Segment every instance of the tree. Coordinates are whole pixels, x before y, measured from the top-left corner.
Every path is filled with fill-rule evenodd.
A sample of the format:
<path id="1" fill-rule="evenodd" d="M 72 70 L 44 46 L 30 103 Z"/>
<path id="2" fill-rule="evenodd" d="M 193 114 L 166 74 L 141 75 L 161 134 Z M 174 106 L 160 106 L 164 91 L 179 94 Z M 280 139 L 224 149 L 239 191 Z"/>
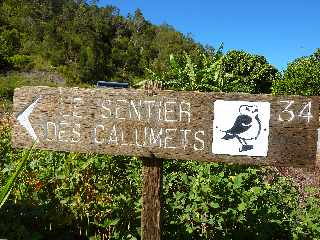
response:
<path id="1" fill-rule="evenodd" d="M 253 55 L 242 51 L 232 50 L 225 55 L 223 59 L 223 70 L 228 76 L 228 82 L 235 86 L 235 89 L 231 88 L 230 90 L 237 90 L 240 86 L 240 91 L 242 88 L 245 92 L 258 93 L 271 93 L 271 88 L 272 82 L 280 77 L 278 70 L 268 63 L 265 57 L 257 55 Z"/>
<path id="2" fill-rule="evenodd" d="M 288 64 L 287 68 L 284 72 L 283 78 L 274 81 L 273 83 L 272 90 L 274 94 L 289 94 L 310 96 L 314 95 L 315 96 L 320 94 L 320 49 L 317 49 L 312 55 L 305 57 L 301 57 Z"/>

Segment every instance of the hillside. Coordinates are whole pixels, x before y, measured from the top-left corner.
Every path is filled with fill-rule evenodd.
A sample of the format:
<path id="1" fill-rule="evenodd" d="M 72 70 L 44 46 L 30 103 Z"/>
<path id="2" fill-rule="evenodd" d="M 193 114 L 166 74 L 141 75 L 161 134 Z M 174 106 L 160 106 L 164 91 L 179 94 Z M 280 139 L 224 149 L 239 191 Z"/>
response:
<path id="1" fill-rule="evenodd" d="M 161 70 L 166 69 L 170 53 L 179 55 L 185 52 L 194 55 L 200 53 L 211 54 L 212 49 L 203 47 L 188 36 L 184 35 L 168 25 L 156 26 L 144 19 L 143 15 L 139 9 L 133 14 L 127 17 L 120 16 L 118 8 L 112 6 L 102 7 L 87 4 L 83 1 L 63 0 L 58 1 L 48 0 L 44 1 L 30 0 L 24 1 L 20 0 L 16 1 L 4 0 L 0 6 L 1 15 L 0 20 L 0 64 L 2 72 L 20 69 L 52 69 L 64 75 L 68 84 L 87 83 L 91 84 L 98 80 L 108 80 L 127 81 L 133 84 L 138 80 L 146 76 L 146 68 Z"/>

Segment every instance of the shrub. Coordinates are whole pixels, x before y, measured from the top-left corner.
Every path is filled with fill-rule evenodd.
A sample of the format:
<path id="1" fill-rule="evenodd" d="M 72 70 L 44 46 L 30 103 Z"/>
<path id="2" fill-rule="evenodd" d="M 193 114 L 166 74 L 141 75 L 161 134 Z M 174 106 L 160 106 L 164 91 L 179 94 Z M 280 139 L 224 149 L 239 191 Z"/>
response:
<path id="1" fill-rule="evenodd" d="M 92 154 L 64 153 L 41 151 L 35 151 L 32 159 L 21 176 L 9 199 L 0 215 L 0 237 L 19 239 L 31 238 L 46 239 L 61 239 L 63 235 L 67 239 L 88 238 L 95 235 L 109 239 L 140 239 L 141 203 L 141 161 L 131 157 L 114 157 Z M 164 161 L 163 182 L 163 219 L 162 234 L 164 239 L 294 239 L 318 238 L 319 234 L 319 200 L 316 193 L 308 198 L 305 205 L 299 205 L 299 194 L 292 182 L 288 179 L 278 176 L 266 168 L 187 161 L 168 161 Z M 16 164 L 23 151 L 12 149 L 10 141 L 10 129 L 4 126 L 1 130 L 0 152 L 1 161 L 0 185 L 14 170 Z M 264 178 L 274 176 L 269 182 Z"/>
<path id="2" fill-rule="evenodd" d="M 14 66 L 16 68 L 22 69 L 23 68 L 28 68 L 32 67 L 30 65 L 32 61 L 31 57 L 26 55 L 16 54 L 8 58 L 8 62 Z"/>
<path id="3" fill-rule="evenodd" d="M 316 96 L 320 94 L 320 49 L 319 49 L 310 56 L 306 57 L 299 58 L 291 63 L 289 63 L 287 68 L 284 72 L 283 79 L 278 79 L 273 82 L 272 91 L 275 94 L 289 94 L 293 95 Z"/>
<path id="4" fill-rule="evenodd" d="M 219 50 L 211 54 L 199 54 L 200 57 L 192 59 L 186 52 L 183 56 L 170 56 L 169 70 L 158 72 L 149 69 L 150 78 L 154 81 L 158 81 L 162 82 L 164 87 L 167 88 L 176 90 L 197 91 L 234 92 L 261 93 L 271 93 L 271 83 L 280 77 L 278 71 L 268 63 L 264 57 L 255 55 L 251 55 L 242 51 L 231 51 L 224 55 Z"/>
<path id="5" fill-rule="evenodd" d="M 186 163 L 168 162 L 165 169 L 164 194 L 165 206 L 165 239 L 284 239 L 291 235 L 291 216 L 293 211 L 297 209 L 298 205 L 298 193 L 290 181 L 280 177 L 277 178 L 271 183 L 264 181 L 263 176 L 267 174 L 266 170 L 254 167 L 242 168 L 235 165 L 227 166 L 222 164 L 210 163 L 200 163 L 188 162 Z"/>

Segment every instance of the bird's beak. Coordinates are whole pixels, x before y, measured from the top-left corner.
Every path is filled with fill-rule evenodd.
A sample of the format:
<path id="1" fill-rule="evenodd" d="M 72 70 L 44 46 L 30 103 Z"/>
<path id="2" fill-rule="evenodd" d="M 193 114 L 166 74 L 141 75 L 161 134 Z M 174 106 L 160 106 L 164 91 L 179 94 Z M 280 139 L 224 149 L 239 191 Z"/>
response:
<path id="1" fill-rule="evenodd" d="M 258 112 L 258 109 L 254 109 L 256 110 L 252 111 L 252 113 Z"/>

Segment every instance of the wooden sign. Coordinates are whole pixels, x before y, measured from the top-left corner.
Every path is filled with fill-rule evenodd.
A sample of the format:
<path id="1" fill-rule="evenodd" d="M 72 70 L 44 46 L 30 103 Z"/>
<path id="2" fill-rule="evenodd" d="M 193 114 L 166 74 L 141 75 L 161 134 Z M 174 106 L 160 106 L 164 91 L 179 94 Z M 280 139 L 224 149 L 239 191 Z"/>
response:
<path id="1" fill-rule="evenodd" d="M 36 148 L 63 151 L 92 152 L 116 155 L 127 155 L 173 159 L 227 162 L 266 165 L 311 165 L 315 163 L 317 149 L 318 109 L 318 97 L 256 95 L 232 93 L 231 94 L 190 92 L 158 91 L 153 93 L 140 90 L 120 89 L 90 89 L 68 88 L 32 87 L 25 87 L 15 90 L 14 101 L 14 111 L 17 116 L 13 136 L 13 147 L 30 147 L 36 141 Z"/>

